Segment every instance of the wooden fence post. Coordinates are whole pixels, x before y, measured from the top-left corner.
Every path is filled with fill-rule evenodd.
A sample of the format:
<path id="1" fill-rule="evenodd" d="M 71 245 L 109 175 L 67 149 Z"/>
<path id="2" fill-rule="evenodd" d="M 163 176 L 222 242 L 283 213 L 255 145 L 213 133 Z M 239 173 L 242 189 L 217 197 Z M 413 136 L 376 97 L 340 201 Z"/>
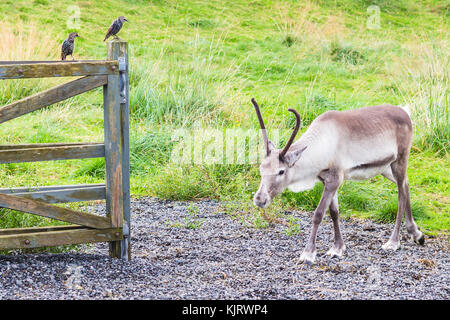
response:
<path id="1" fill-rule="evenodd" d="M 131 258 L 130 233 L 130 196 L 129 155 L 129 87 L 128 64 L 128 42 L 114 40 L 107 43 L 107 60 L 117 60 L 119 65 L 119 75 L 114 75 L 108 76 L 108 83 L 104 89 L 105 125 L 106 183 L 107 187 L 106 196 L 106 208 L 110 215 L 113 227 L 123 227 L 123 240 L 110 242 L 110 256 L 130 260 Z"/>

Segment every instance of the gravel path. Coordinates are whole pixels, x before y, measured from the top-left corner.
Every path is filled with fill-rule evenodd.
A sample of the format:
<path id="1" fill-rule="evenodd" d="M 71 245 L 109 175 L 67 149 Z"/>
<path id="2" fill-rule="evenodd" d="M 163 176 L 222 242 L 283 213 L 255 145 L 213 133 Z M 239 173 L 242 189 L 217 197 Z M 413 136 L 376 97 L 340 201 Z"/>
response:
<path id="1" fill-rule="evenodd" d="M 223 213 L 216 201 L 203 201 L 195 203 L 199 210 L 197 221 L 203 222 L 194 229 L 185 228 L 187 218 L 192 210 L 188 210 L 189 203 L 162 201 L 150 198 L 133 201 L 132 241 L 133 261 L 127 262 L 108 258 L 106 244 L 88 245 L 81 247 L 81 251 L 61 254 L 35 254 L 0 256 L 0 299 L 446 299 L 450 299 L 449 262 L 449 249 L 447 240 L 427 239 L 425 246 L 419 246 L 408 240 L 404 229 L 401 249 L 394 253 L 384 253 L 380 247 L 388 239 L 393 225 L 382 225 L 367 221 L 351 220 L 342 221 L 343 236 L 347 247 L 346 255 L 341 260 L 324 255 L 332 240 L 332 226 L 329 217 L 325 218 L 319 230 L 317 263 L 312 266 L 296 264 L 308 236 L 311 223 L 311 215 L 294 212 L 290 213 L 299 219 L 300 233 L 291 237 L 285 234 L 286 226 L 278 224 L 265 229 L 248 228 L 238 221 Z M 102 211 L 103 207 L 97 207 L 95 211 Z"/>

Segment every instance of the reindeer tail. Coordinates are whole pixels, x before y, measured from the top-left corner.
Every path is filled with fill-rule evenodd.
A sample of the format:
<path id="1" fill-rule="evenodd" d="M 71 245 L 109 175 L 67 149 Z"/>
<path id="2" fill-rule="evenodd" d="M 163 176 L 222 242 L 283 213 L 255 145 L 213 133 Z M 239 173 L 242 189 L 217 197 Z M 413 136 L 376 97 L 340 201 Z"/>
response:
<path id="1" fill-rule="evenodd" d="M 411 107 L 407 102 L 406 104 L 401 106 L 404 111 L 411 117 Z"/>

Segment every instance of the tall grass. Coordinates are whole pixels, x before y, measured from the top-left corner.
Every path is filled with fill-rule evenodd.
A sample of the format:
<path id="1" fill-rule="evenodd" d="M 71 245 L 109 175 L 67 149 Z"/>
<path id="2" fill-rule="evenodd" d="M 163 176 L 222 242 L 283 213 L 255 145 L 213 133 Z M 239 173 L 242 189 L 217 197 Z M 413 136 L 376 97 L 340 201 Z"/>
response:
<path id="1" fill-rule="evenodd" d="M 151 124 L 180 127 L 193 126 L 205 126 L 212 125 L 219 126 L 231 118 L 233 111 L 233 105 L 238 103 L 239 90 L 233 90 L 238 86 L 240 81 L 235 77 L 240 68 L 236 65 L 231 63 L 225 70 L 219 66 L 222 62 L 221 46 L 223 39 L 219 38 L 208 41 L 196 34 L 188 46 L 190 53 L 189 62 L 177 60 L 175 56 L 171 59 L 168 47 L 162 49 L 159 56 L 156 60 L 149 59 L 148 55 L 139 59 L 132 64 L 130 84 L 130 113 L 137 118 L 144 119 Z"/>
<path id="2" fill-rule="evenodd" d="M 12 26 L 4 22 L 0 30 L 0 61 L 15 61 L 44 60 L 55 59 L 58 51 L 54 49 L 59 47 L 49 34 L 41 32 L 35 24 L 25 26 L 22 22 Z M 34 79 L 30 80 L 14 80 L 2 81 L 0 88 L 0 104 L 6 104 L 40 91 L 44 86 L 44 81 L 41 79 Z"/>
<path id="3" fill-rule="evenodd" d="M 398 82 L 399 91 L 405 102 L 411 106 L 412 118 L 415 125 L 415 138 L 414 142 L 415 146 L 422 150 L 431 150 L 443 155 L 448 155 L 450 148 L 450 124 L 449 101 L 449 57 L 448 53 L 450 48 L 448 41 L 443 41 L 439 43 L 424 43 L 420 47 L 414 46 L 410 49 L 414 55 L 408 61 L 401 63 L 401 81 Z"/>
<path id="4" fill-rule="evenodd" d="M 302 55 L 306 55 L 320 51 L 323 43 L 335 38 L 340 34 L 347 34 L 347 29 L 338 13 L 330 14 L 325 17 L 316 3 L 311 1 L 303 1 L 299 2 L 276 2 L 273 6 L 270 17 L 277 30 L 281 36 L 281 42 L 288 47 L 297 45 Z"/>

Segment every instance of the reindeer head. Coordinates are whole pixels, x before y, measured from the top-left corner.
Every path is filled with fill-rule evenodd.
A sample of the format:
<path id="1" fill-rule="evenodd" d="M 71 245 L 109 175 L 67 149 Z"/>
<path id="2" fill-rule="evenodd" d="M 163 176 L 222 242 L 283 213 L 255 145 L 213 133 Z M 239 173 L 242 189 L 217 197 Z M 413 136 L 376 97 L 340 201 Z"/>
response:
<path id="1" fill-rule="evenodd" d="M 259 207 L 266 208 L 274 197 L 280 193 L 288 186 L 291 184 L 294 174 L 292 167 L 301 156 L 306 147 L 296 150 L 288 151 L 293 142 L 301 124 L 300 116 L 295 109 L 288 109 L 296 116 L 296 124 L 292 134 L 286 145 L 282 150 L 278 150 L 271 141 L 268 140 L 267 134 L 258 104 L 256 103 L 255 99 L 251 99 L 255 108 L 262 131 L 264 143 L 266 148 L 266 155 L 260 166 L 261 181 L 260 186 L 254 197 L 254 204 Z"/>

